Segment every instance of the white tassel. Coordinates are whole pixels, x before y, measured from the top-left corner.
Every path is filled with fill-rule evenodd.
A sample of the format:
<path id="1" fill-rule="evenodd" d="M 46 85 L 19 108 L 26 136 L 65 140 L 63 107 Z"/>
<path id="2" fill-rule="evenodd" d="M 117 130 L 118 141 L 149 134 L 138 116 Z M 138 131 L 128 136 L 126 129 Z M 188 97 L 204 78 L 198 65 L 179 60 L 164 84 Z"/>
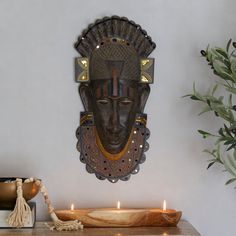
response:
<path id="1" fill-rule="evenodd" d="M 59 220 L 55 213 L 53 211 L 50 215 L 53 221 L 53 226 L 51 226 L 48 224 L 45 225 L 49 228 L 49 229 L 53 231 L 54 229 L 58 231 L 75 231 L 81 229 L 83 229 L 83 225 L 77 220 L 67 221 L 63 221 Z"/>
<path id="2" fill-rule="evenodd" d="M 17 197 L 15 206 L 14 210 L 10 213 L 8 218 L 7 221 L 10 226 L 19 228 L 24 226 L 29 220 L 31 216 L 31 210 L 29 206 L 23 197 L 22 186 L 22 179 L 16 179 L 17 193 Z"/>
<path id="3" fill-rule="evenodd" d="M 83 225 L 77 220 L 67 221 L 63 221 L 59 219 L 56 215 L 49 199 L 47 190 L 40 180 L 31 178 L 24 181 L 27 183 L 35 181 L 36 185 L 38 185 L 43 196 L 46 204 L 47 204 L 48 210 L 53 222 L 53 226 L 46 224 L 50 229 L 50 230 L 67 231 L 73 231 L 81 229 L 83 229 Z M 16 204 L 14 210 L 10 214 L 7 220 L 8 224 L 11 226 L 19 228 L 24 226 L 27 221 L 27 219 L 30 219 L 31 215 L 31 210 L 30 208 L 23 197 L 22 186 L 22 179 L 16 179 L 17 193 L 17 197 Z"/>
<path id="4" fill-rule="evenodd" d="M 83 229 L 83 225 L 78 220 L 64 221 L 60 220 L 55 213 L 48 196 L 48 192 L 46 188 L 42 183 L 40 180 L 35 179 L 35 183 L 40 187 L 40 192 L 41 192 L 48 207 L 48 211 L 53 222 L 53 225 L 46 224 L 46 225 L 50 230 L 65 231 L 76 231 L 80 229 L 82 230 Z"/>

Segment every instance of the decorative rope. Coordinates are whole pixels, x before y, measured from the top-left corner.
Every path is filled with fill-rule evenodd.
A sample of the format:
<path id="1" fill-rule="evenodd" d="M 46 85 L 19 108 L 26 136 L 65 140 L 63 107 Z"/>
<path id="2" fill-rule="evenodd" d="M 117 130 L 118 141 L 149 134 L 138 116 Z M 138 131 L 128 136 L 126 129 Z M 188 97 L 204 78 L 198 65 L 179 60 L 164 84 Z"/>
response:
<path id="1" fill-rule="evenodd" d="M 49 228 L 50 230 L 67 231 L 73 231 L 81 229 L 83 229 L 83 225 L 78 220 L 68 221 L 63 221 L 59 220 L 54 211 L 54 209 L 50 201 L 48 196 L 48 192 L 46 188 L 39 179 L 35 178 L 29 178 L 24 181 L 24 183 L 35 182 L 36 185 L 39 186 L 41 192 L 44 198 L 46 204 L 48 208 L 48 211 L 53 222 L 53 225 L 46 224 Z M 26 222 L 30 219 L 31 215 L 31 210 L 30 208 L 23 197 L 22 184 L 22 179 L 16 179 L 17 193 L 17 197 L 16 204 L 14 210 L 10 214 L 7 220 L 8 224 L 11 226 L 19 228 L 24 226 Z"/>
<path id="2" fill-rule="evenodd" d="M 22 179 L 16 179 L 17 193 L 17 197 L 15 207 L 13 211 L 10 214 L 7 220 L 8 224 L 14 227 L 15 227 L 19 228 L 24 226 L 26 222 L 30 220 L 31 214 L 31 210 L 29 206 L 23 197 L 22 186 Z"/>

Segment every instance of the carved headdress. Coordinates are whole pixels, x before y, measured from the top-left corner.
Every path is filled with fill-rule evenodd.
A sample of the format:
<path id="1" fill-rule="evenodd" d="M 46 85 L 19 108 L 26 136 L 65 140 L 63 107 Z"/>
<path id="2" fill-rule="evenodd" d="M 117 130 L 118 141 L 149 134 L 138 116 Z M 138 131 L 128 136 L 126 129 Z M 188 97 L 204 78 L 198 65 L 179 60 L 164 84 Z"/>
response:
<path id="1" fill-rule="evenodd" d="M 144 78 L 141 75 L 140 82 L 152 83 L 153 71 L 153 60 L 146 60 L 149 54 L 155 49 L 156 45 L 152 40 L 150 36 L 148 36 L 146 31 L 141 28 L 141 26 L 132 21 L 131 21 L 124 17 L 112 16 L 114 17 L 106 17 L 102 19 L 96 20 L 94 24 L 90 24 L 87 29 L 84 30 L 75 45 L 76 50 L 80 53 L 83 58 L 77 58 L 78 65 L 77 69 L 81 71 L 86 70 L 90 73 L 97 75 L 95 78 L 99 77 L 104 78 L 104 71 L 101 65 L 96 66 L 96 60 L 99 61 L 98 57 L 107 60 L 122 60 L 127 70 L 131 70 L 135 73 L 139 72 L 141 68 Z M 77 82 L 89 82 L 88 74 L 84 77 L 76 77 Z M 94 63 L 92 70 L 88 68 L 90 63 Z M 140 64 L 135 60 L 141 59 Z M 135 75 L 131 78 L 138 78 Z M 101 48 L 104 50 L 95 50 Z M 76 74 L 81 75 L 81 72 Z"/>

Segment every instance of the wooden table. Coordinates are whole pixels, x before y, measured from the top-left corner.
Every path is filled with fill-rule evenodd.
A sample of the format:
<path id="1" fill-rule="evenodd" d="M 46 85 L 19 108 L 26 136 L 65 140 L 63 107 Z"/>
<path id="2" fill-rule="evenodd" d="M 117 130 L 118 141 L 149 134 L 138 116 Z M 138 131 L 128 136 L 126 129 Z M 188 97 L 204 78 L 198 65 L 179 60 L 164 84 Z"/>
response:
<path id="1" fill-rule="evenodd" d="M 29 235 L 39 236 L 37 235 L 43 236 L 47 235 L 54 236 L 68 235 L 73 236 L 77 235 L 78 236 L 130 236 L 128 235 L 135 236 L 156 236 L 160 235 L 165 236 L 200 236 L 200 234 L 195 230 L 191 224 L 186 221 L 180 221 L 177 227 L 148 227 L 126 228 L 85 228 L 79 231 L 60 232 L 56 231 L 51 231 L 47 228 L 43 222 L 37 222 L 34 229 L 0 229 L 0 236 L 31 236 Z"/>

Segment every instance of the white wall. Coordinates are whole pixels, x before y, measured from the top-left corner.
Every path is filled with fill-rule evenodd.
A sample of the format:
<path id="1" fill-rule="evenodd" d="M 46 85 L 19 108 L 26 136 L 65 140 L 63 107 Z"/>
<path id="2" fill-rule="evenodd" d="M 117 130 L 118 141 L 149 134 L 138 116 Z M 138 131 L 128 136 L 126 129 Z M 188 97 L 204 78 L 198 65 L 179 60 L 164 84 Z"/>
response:
<path id="1" fill-rule="evenodd" d="M 206 171 L 207 157 L 201 151 L 209 145 L 197 134 L 196 129 L 217 130 L 217 123 L 214 117 L 210 115 L 198 117 L 199 105 L 180 97 L 192 90 L 192 84 L 195 80 L 199 90 L 205 91 L 214 78 L 204 60 L 198 52 L 209 44 L 223 46 L 230 37 L 236 39 L 235 27 L 236 23 L 235 9 L 236 5 L 235 0 L 181 0 L 177 1 L 165 0 L 133 0 L 129 1 L 93 0 L 88 1 L 64 0 L 0 0 L 0 157 L 0 176 L 35 176 L 42 178 L 48 189 L 55 208 L 68 208 L 72 201 L 78 207 L 110 207 L 115 205 L 117 200 L 121 201 L 123 207 L 159 207 L 165 198 L 169 207 L 182 210 L 184 219 L 189 221 L 205 236 L 232 236 L 236 234 L 235 226 L 236 212 L 236 193 L 232 186 L 226 187 L 227 174 L 221 172 L 220 166 Z M 112 184 L 107 181 L 102 182 L 86 172 L 83 165 L 79 160 L 79 154 L 76 149 L 75 131 L 79 123 L 79 114 L 83 109 L 77 90 L 77 85 L 74 81 L 73 59 L 78 55 L 72 46 L 80 32 L 97 18 L 114 14 L 128 17 L 143 26 L 157 44 L 157 48 L 152 55 L 156 60 L 155 83 L 152 87 L 151 94 L 146 109 L 148 116 L 148 125 L 152 133 L 147 161 L 142 165 L 139 174 L 131 177 L 131 181 Z M 36 200 L 38 205 L 38 219 L 47 219 L 47 212 L 41 197 L 37 196 Z"/>

